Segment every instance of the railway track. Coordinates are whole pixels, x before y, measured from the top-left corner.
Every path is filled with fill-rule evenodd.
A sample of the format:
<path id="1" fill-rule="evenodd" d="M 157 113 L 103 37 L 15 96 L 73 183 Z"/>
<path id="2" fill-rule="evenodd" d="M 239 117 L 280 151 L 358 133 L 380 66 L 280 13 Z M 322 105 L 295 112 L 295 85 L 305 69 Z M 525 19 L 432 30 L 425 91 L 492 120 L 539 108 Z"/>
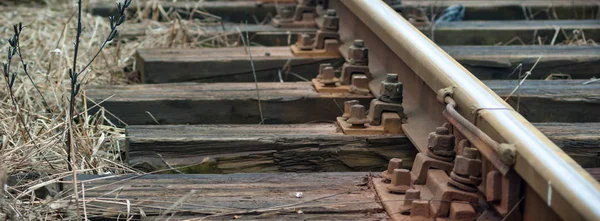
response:
<path id="1" fill-rule="evenodd" d="M 596 113 L 599 109 L 600 83 L 589 79 L 596 76 L 600 60 L 595 42 L 600 39 L 599 1 L 413 1 L 391 2 L 391 7 L 382 1 L 287 1 L 276 7 L 274 1 L 241 1 L 167 2 L 158 5 L 138 3 L 135 13 L 153 13 L 159 20 L 173 10 L 197 19 L 215 20 L 211 25 L 178 27 L 190 36 L 220 45 L 215 36 L 238 41 L 237 47 L 193 49 L 188 50 L 145 48 L 137 50 L 135 61 L 141 84 L 121 86 L 110 85 L 87 88 L 86 95 L 97 111 L 106 111 L 127 130 L 127 159 L 134 168 L 154 174 L 118 176 L 82 176 L 77 178 L 85 187 L 86 207 L 91 208 L 110 208 L 91 216 L 101 219 L 130 216 L 136 219 L 226 219 L 463 220 L 600 220 L 600 187 L 594 176 L 599 178 L 600 120 Z M 139 27 L 121 34 L 121 39 L 171 30 L 169 22 L 142 22 Z M 438 23 L 429 20 L 443 10 L 461 2 L 466 12 L 463 21 Z M 102 4 L 89 6 L 91 11 L 98 14 L 112 13 Z M 275 15 L 273 23 L 239 25 L 244 21 L 259 21 Z M 247 34 L 253 46 L 244 48 L 240 41 Z"/>

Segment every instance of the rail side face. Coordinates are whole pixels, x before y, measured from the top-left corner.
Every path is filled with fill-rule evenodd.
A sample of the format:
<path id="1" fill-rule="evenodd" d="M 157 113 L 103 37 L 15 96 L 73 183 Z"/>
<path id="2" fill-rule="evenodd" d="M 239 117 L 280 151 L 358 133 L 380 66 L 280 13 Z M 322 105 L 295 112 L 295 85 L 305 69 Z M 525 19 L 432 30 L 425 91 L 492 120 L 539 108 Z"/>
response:
<path id="1" fill-rule="evenodd" d="M 459 113 L 472 122 L 497 141 L 517 145 L 517 155 L 514 170 L 563 220 L 577 220 L 581 218 L 588 220 L 600 220 L 600 185 L 582 168 L 532 125 L 468 71 L 388 6 L 381 1 L 349 0 L 330 0 L 330 6 L 337 10 L 343 24 L 340 29 L 342 40 L 346 42 L 356 39 L 363 39 L 370 50 L 370 68 L 375 78 L 370 86 L 377 93 L 380 80 L 389 72 L 397 73 L 404 86 L 404 101 L 405 111 L 409 118 L 408 122 L 402 128 L 421 152 L 426 148 L 427 134 L 445 121 L 441 115 L 444 105 L 436 101 L 436 92 L 441 89 L 450 87 L 454 88 L 453 98 L 456 100 Z"/>

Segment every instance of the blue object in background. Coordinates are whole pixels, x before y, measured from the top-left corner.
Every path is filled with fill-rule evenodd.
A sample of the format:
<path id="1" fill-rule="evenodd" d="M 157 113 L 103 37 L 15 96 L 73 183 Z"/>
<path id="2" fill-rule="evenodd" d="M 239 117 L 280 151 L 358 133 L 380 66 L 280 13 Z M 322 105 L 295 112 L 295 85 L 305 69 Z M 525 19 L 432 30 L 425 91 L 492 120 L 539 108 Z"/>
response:
<path id="1" fill-rule="evenodd" d="M 465 11 L 465 7 L 461 4 L 457 4 L 459 5 L 455 5 L 451 6 L 444 10 L 443 14 L 438 18 L 435 22 L 436 25 L 440 23 L 447 22 L 461 21 L 464 19 Z"/>

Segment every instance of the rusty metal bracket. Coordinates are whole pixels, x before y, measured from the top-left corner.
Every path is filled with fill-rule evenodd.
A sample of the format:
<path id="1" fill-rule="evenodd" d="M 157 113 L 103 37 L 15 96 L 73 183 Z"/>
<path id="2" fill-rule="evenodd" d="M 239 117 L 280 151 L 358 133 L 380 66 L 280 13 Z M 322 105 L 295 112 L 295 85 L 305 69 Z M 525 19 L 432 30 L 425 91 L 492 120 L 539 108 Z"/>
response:
<path id="1" fill-rule="evenodd" d="M 352 75 L 352 85 L 342 85 L 339 78 L 336 77 L 336 72 L 331 64 L 325 63 L 327 64 L 320 64 L 319 69 L 319 74 L 313 79 L 311 81 L 317 92 L 322 93 L 340 93 L 344 94 L 347 93 L 363 95 L 369 95 L 370 91 L 368 87 L 369 79 L 364 75 L 358 74 Z"/>
<path id="2" fill-rule="evenodd" d="M 323 22 L 316 34 L 314 38 L 307 34 L 301 34 L 296 44 L 290 46 L 291 50 L 295 55 L 308 56 L 339 56 L 340 37 L 338 33 L 339 27 L 339 18 L 337 15 L 335 10 L 329 9 L 323 18 Z"/>
<path id="3" fill-rule="evenodd" d="M 272 25 L 276 27 L 285 28 L 311 28 L 316 26 L 315 18 L 317 18 L 316 4 L 315 0 L 300 0 L 298 4 L 294 7 L 285 6 L 278 9 L 278 13 L 272 21 Z"/>
<path id="4" fill-rule="evenodd" d="M 352 76 L 356 74 L 361 74 L 366 76 L 369 80 L 373 79 L 372 75 L 368 66 L 368 49 L 365 45 L 363 40 L 357 39 L 353 41 L 353 45 L 349 47 L 348 51 L 348 55 L 347 62 L 344 63 L 342 67 L 342 73 L 340 78 L 343 85 L 351 85 Z"/>
<path id="5" fill-rule="evenodd" d="M 401 126 L 402 120 L 398 114 L 394 113 L 384 113 L 382 116 L 382 125 L 369 125 L 370 120 L 366 116 L 365 111 L 365 107 L 359 104 L 355 101 L 346 101 L 344 105 L 345 112 L 343 116 L 336 119 L 337 123 L 340 127 L 343 133 L 349 135 L 360 134 L 364 135 L 365 134 L 375 135 L 386 134 L 402 134 Z M 351 108 L 347 108 L 348 105 Z"/>
<path id="6" fill-rule="evenodd" d="M 384 112 L 391 112 L 396 113 L 400 116 L 402 120 L 406 120 L 406 116 L 404 113 L 404 107 L 402 106 L 403 94 L 403 83 L 398 81 L 398 75 L 394 73 L 388 73 L 385 80 L 381 82 L 380 91 L 380 96 L 372 101 L 370 105 L 368 117 L 371 121 L 370 122 L 371 125 L 377 125 L 381 124 L 381 117 Z"/>

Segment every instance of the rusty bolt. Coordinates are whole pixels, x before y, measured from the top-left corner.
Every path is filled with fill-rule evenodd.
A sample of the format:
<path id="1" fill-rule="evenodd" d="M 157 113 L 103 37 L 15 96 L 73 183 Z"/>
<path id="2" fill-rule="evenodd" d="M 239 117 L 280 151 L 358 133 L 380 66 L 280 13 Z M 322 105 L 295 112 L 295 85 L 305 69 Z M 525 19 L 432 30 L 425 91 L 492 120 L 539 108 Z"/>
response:
<path id="1" fill-rule="evenodd" d="M 365 75 L 361 74 L 354 74 L 353 76 L 352 74 L 351 85 L 352 85 L 358 88 L 364 89 L 368 89 L 370 87 L 368 87 L 370 79 Z"/>
<path id="2" fill-rule="evenodd" d="M 394 73 L 388 73 L 385 80 L 381 82 L 380 91 L 381 96 L 379 98 L 381 101 L 389 103 L 402 103 L 403 95 L 403 85 L 402 83 L 398 81 L 398 75 Z"/>
<path id="3" fill-rule="evenodd" d="M 414 200 L 411 205 L 411 209 L 410 212 L 411 212 L 410 216 L 413 217 L 429 217 L 432 215 L 430 210 L 431 210 L 430 200 Z"/>
<path id="4" fill-rule="evenodd" d="M 304 33 L 300 35 L 296 44 L 297 47 L 302 50 L 310 50 L 313 48 L 312 37 L 308 34 Z"/>
<path id="5" fill-rule="evenodd" d="M 320 73 L 321 78 L 318 81 L 326 86 L 331 85 L 335 85 L 335 83 L 339 82 L 339 78 L 338 80 L 335 75 L 335 70 L 330 66 L 323 68 L 322 73 Z"/>
<path id="6" fill-rule="evenodd" d="M 404 193 L 411 188 L 411 182 L 412 184 L 410 171 L 406 169 L 394 169 L 393 172 L 392 176 L 391 183 L 386 186 L 387 190 L 393 193 Z"/>
<path id="7" fill-rule="evenodd" d="M 339 29 L 339 18 L 337 15 L 336 11 L 333 9 L 328 9 L 326 15 L 324 16 L 322 28 L 323 31 L 333 31 L 337 32 Z"/>
<path id="8" fill-rule="evenodd" d="M 420 190 L 416 189 L 408 189 L 405 194 L 404 205 L 407 206 L 411 205 L 414 200 L 419 200 L 421 199 L 420 194 Z"/>
<path id="9" fill-rule="evenodd" d="M 365 112 L 365 108 L 364 106 L 359 104 L 356 104 L 351 106 L 350 111 L 350 116 L 348 120 L 347 119 L 347 123 L 352 124 L 353 127 L 364 127 L 364 124 L 368 123 L 370 121 L 366 116 Z"/>
<path id="10" fill-rule="evenodd" d="M 437 127 L 435 132 L 429 133 L 428 146 L 429 151 L 435 155 L 446 157 L 451 157 L 455 155 L 454 148 L 454 142 L 455 138 L 454 135 L 451 135 L 447 127 Z"/>
<path id="11" fill-rule="evenodd" d="M 329 63 L 321 63 L 323 64 L 319 64 L 318 74 L 316 78 L 317 79 L 321 79 L 321 74 L 323 73 L 323 69 L 326 67 L 330 67 L 331 65 L 331 67 L 333 66 Z"/>
<path id="12" fill-rule="evenodd" d="M 348 119 L 350 116 L 351 105 L 352 106 L 360 103 L 359 102 L 358 100 L 352 100 L 344 102 L 344 115 L 343 113 L 342 117 Z"/>
<path id="13" fill-rule="evenodd" d="M 396 169 L 402 169 L 403 166 L 402 159 L 398 158 L 392 158 L 389 162 L 386 170 L 381 174 L 386 180 L 390 180 L 392 179 L 393 171 Z"/>
<path id="14" fill-rule="evenodd" d="M 364 42 L 363 40 L 357 39 L 358 40 L 354 40 L 353 45 L 349 47 L 348 52 L 348 59 L 350 64 L 355 65 L 360 65 L 367 66 L 368 64 L 368 48 L 365 47 Z"/>
<path id="15" fill-rule="evenodd" d="M 476 177 L 481 177 L 481 160 L 477 159 L 479 152 L 474 148 L 470 148 L 468 147 L 463 149 L 463 154 L 456 157 L 453 171 L 457 174 L 463 176 L 467 177 L 471 176 Z"/>

